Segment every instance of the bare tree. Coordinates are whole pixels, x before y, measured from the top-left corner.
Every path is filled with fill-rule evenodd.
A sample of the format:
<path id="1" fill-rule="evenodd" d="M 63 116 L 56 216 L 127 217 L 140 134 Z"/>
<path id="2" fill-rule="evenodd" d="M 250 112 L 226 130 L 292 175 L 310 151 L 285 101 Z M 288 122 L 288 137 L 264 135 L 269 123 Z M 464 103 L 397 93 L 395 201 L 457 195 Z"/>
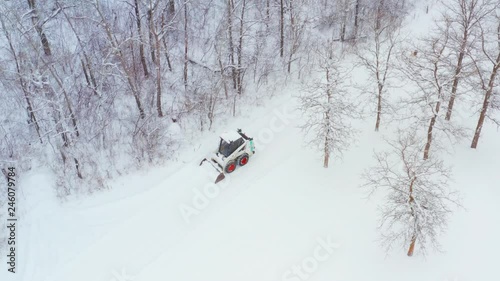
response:
<path id="1" fill-rule="evenodd" d="M 317 71 L 320 72 L 322 77 L 311 82 L 305 85 L 305 91 L 300 97 L 300 109 L 303 113 L 304 119 L 304 123 L 301 127 L 305 134 L 308 142 L 323 152 L 323 167 L 328 168 L 330 157 L 341 157 L 343 151 L 347 150 L 349 146 L 352 142 L 356 131 L 350 124 L 350 120 L 357 117 L 357 109 L 349 94 L 347 83 L 349 75 L 349 71 L 341 67 L 339 58 L 335 55 L 331 42 L 320 46 L 316 51 L 318 62 L 318 67 Z"/>
<path id="2" fill-rule="evenodd" d="M 158 0 L 153 3 L 154 2 L 150 1 L 149 2 L 148 8 L 146 14 L 147 14 L 147 18 L 149 33 L 148 31 L 149 37 L 149 44 L 151 59 L 153 63 L 156 63 L 156 45 L 154 37 L 154 28 L 155 30 L 154 23 L 154 13 L 158 4 Z"/>
<path id="3" fill-rule="evenodd" d="M 26 103 L 26 108 L 29 119 L 28 124 L 33 124 L 37 133 L 40 142 L 43 143 L 40 126 L 37 120 L 37 114 L 35 113 L 31 96 L 31 93 L 28 88 L 28 84 L 21 69 L 21 64 L 16 50 L 12 41 L 12 38 L 9 31 L 6 26 L 3 14 L 0 12 L 0 23 L 9 47 L 9 51 L 13 59 L 15 64 L 16 78 L 21 89 Z"/>
<path id="4" fill-rule="evenodd" d="M 395 46 L 399 43 L 398 38 L 398 31 L 394 29 L 392 21 L 381 19 L 377 18 L 372 25 L 370 30 L 373 36 L 372 40 L 366 48 L 359 46 L 356 50 L 356 54 L 360 61 L 362 66 L 368 70 L 372 79 L 376 85 L 376 89 L 375 93 L 376 99 L 376 118 L 375 131 L 378 131 L 380 126 L 385 98 L 386 83 L 391 76 L 393 69 L 392 65 L 393 53 Z"/>
<path id="5" fill-rule="evenodd" d="M 81 59 L 82 70 L 85 76 L 87 84 L 92 90 L 95 95 L 98 95 L 97 88 L 97 83 L 95 77 L 95 72 L 91 62 L 90 57 L 85 49 L 83 41 L 78 33 L 75 28 L 70 18 L 63 7 L 58 3 L 57 4 L 58 8 L 61 9 L 64 16 L 67 21 L 70 28 L 73 32 L 81 49 L 82 49 L 83 59 Z"/>
<path id="6" fill-rule="evenodd" d="M 99 0 L 96 0 L 94 6 L 101 20 L 110 45 L 116 50 L 118 59 L 119 59 L 121 68 L 125 74 L 126 78 L 135 100 L 139 113 L 140 118 L 144 119 L 146 115 L 140 98 L 140 92 L 137 86 L 135 76 L 128 65 L 127 60 L 124 55 L 116 36 L 114 36 L 110 26 L 106 19 L 106 18 L 101 9 L 100 5 Z"/>
<path id="7" fill-rule="evenodd" d="M 50 44 L 46 35 L 43 29 L 43 24 L 40 20 L 38 13 L 36 2 L 36 0 L 28 0 L 28 5 L 31 10 L 30 12 L 33 25 L 39 36 L 45 55 L 50 56 L 52 52 L 51 51 Z"/>
<path id="8" fill-rule="evenodd" d="M 284 18 L 285 8 L 284 4 L 284 0 L 280 0 L 280 17 L 279 21 L 280 35 L 280 48 L 279 46 L 280 53 L 280 57 L 283 57 L 284 55 L 284 24 L 285 26 Z"/>
<path id="9" fill-rule="evenodd" d="M 355 5 L 354 23 L 354 30 L 353 34 L 355 39 L 358 38 L 359 22 L 359 16 L 360 4 L 360 0 L 356 0 Z"/>
<path id="10" fill-rule="evenodd" d="M 162 102 L 162 81 L 161 54 L 160 56 L 161 50 L 161 37 L 163 37 L 165 33 L 160 28 L 160 31 L 155 20 L 155 14 L 158 9 L 157 8 L 159 3 L 158 1 L 154 2 L 154 3 L 150 0 L 149 7 L 150 7 L 148 11 L 150 17 L 150 33 L 154 41 L 154 49 L 157 51 L 152 53 L 155 57 L 154 64 L 155 62 L 156 74 L 156 106 L 158 117 L 163 117 Z"/>
<path id="11" fill-rule="evenodd" d="M 291 71 L 291 67 L 292 63 L 295 59 L 294 57 L 299 50 L 302 42 L 306 23 L 307 19 L 302 19 L 299 12 L 301 7 L 294 7 L 293 5 L 294 1 L 290 1 L 290 16 L 289 39 L 289 47 L 287 69 L 288 73 L 292 72 Z"/>
<path id="12" fill-rule="evenodd" d="M 232 0 L 227 0 L 227 26 L 228 40 L 230 67 L 232 71 L 233 88 L 236 89 L 238 84 L 237 79 L 237 74 L 235 64 L 235 49 L 233 39 L 233 28 L 234 6 L 234 1 Z"/>
<path id="13" fill-rule="evenodd" d="M 439 249 L 438 237 L 446 228 L 448 218 L 452 211 L 452 207 L 459 206 L 458 194 L 448 186 L 451 179 L 451 170 L 444 165 L 443 161 L 434 156 L 424 161 L 420 155 L 423 148 L 415 133 L 404 133 L 400 130 L 397 141 L 389 141 L 390 151 L 374 154 L 377 164 L 364 172 L 363 177 L 365 181 L 363 187 L 368 188 L 373 192 L 382 188 L 387 194 L 385 201 L 381 208 L 380 228 L 382 239 L 382 243 L 388 250 L 397 245 L 408 247 L 407 256 L 413 256 L 418 241 L 418 247 L 424 255 L 429 244 Z"/>
<path id="14" fill-rule="evenodd" d="M 243 79 L 243 75 L 244 71 L 242 71 L 243 50 L 244 26 L 244 20 L 246 8 L 246 0 L 242 0 L 241 15 L 239 19 L 240 21 L 239 35 L 239 39 L 237 51 L 238 58 L 237 65 L 237 91 L 239 95 L 241 95 L 243 90 L 243 85 L 242 87 Z"/>
<path id="15" fill-rule="evenodd" d="M 168 22 L 166 23 L 165 17 L 164 13 L 162 13 L 161 18 L 161 25 L 160 30 L 164 33 L 163 36 L 161 36 L 164 49 L 165 58 L 167 62 L 168 69 L 172 72 L 172 65 L 167 40 L 168 36 L 168 32 L 171 27 L 169 26 L 172 24 L 174 17 L 175 10 L 173 2 L 169 2 L 169 6 L 167 12 L 168 10 L 166 17 Z"/>
<path id="16" fill-rule="evenodd" d="M 471 148 L 477 148 L 478 143 L 485 120 L 488 116 L 488 110 L 490 106 L 497 77 L 500 67 L 500 17 L 497 15 L 496 22 L 496 30 L 489 30 L 490 32 L 485 33 L 487 30 L 481 29 L 482 52 L 486 62 L 485 65 L 489 66 L 490 70 L 485 70 L 482 63 L 482 60 L 478 60 L 477 58 L 473 58 L 473 62 L 476 68 L 479 79 L 479 86 L 484 96 L 477 125 L 475 131 L 473 139 L 472 138 Z"/>
<path id="17" fill-rule="evenodd" d="M 411 127 L 417 128 L 427 125 L 426 141 L 423 153 L 423 160 L 428 159 L 432 143 L 436 140 L 436 133 L 453 141 L 460 139 L 465 135 L 460 125 L 455 125 L 450 122 L 443 122 L 444 118 L 441 109 L 446 97 L 446 90 L 453 80 L 453 76 L 449 74 L 448 67 L 449 56 L 447 53 L 449 46 L 448 36 L 442 37 L 440 31 L 438 34 L 421 40 L 416 46 L 412 46 L 411 51 L 402 52 L 401 60 L 404 62 L 401 70 L 410 81 L 416 86 L 416 90 L 412 91 L 408 97 L 403 100 L 403 105 L 398 107 L 405 111 L 410 120 L 414 120 Z M 438 142 L 442 141 L 438 138 Z"/>
<path id="18" fill-rule="evenodd" d="M 141 23 L 141 18 L 138 0 L 134 0 L 134 9 L 136 20 L 137 30 L 139 38 L 139 44 L 140 60 L 143 67 L 144 74 L 146 77 L 149 76 L 144 50 L 143 36 L 142 32 Z"/>
<path id="19" fill-rule="evenodd" d="M 185 88 L 187 88 L 188 82 L 188 45 L 189 41 L 188 36 L 188 12 L 187 8 L 188 2 L 189 1 L 185 0 L 183 5 L 184 13 L 184 65 L 183 74 L 184 84 Z"/>
<path id="20" fill-rule="evenodd" d="M 454 46 L 452 49 L 455 56 L 456 62 L 453 67 L 454 76 L 445 119 L 450 120 L 457 94 L 459 82 L 461 80 L 465 62 L 466 54 L 469 53 L 475 44 L 474 39 L 477 28 L 480 23 L 485 21 L 487 17 L 499 4 L 489 0 L 453 0 L 445 5 L 446 11 L 443 17 L 447 24 L 452 23 L 452 28 L 446 29 L 447 35 Z"/>
<path id="21" fill-rule="evenodd" d="M 343 0 L 341 1 L 337 1 L 339 6 L 340 16 L 341 20 L 340 25 L 340 41 L 344 42 L 347 38 L 346 37 L 346 31 L 348 22 L 348 18 L 350 11 L 350 7 L 351 1 L 347 0 Z"/>

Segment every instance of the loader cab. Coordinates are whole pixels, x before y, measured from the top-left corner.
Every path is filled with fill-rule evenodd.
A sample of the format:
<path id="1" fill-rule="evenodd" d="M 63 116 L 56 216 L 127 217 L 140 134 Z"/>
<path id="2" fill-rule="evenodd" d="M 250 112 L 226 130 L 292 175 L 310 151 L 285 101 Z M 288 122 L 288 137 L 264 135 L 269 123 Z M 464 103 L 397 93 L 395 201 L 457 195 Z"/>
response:
<path id="1" fill-rule="evenodd" d="M 235 132 L 230 132 L 232 133 L 226 133 L 222 134 L 220 138 L 221 138 L 218 151 L 221 154 L 225 157 L 228 157 L 242 145 L 244 144 L 244 141 L 241 135 Z"/>

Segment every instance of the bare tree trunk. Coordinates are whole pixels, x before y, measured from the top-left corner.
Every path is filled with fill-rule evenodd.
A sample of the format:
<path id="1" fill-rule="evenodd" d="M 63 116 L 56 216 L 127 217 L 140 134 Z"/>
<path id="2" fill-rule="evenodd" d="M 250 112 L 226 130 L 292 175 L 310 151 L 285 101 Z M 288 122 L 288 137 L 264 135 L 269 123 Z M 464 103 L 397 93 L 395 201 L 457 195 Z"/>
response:
<path id="1" fill-rule="evenodd" d="M 381 62 L 381 50 L 382 46 L 381 37 L 382 36 L 380 30 L 376 29 L 375 32 L 376 49 L 375 52 L 376 59 L 375 66 L 375 72 L 377 83 L 378 94 L 377 99 L 377 118 L 376 122 L 375 131 L 379 131 L 380 122 L 381 118 L 382 106 L 382 96 L 387 77 L 390 67 L 390 61 L 395 43 L 391 37 L 390 40 L 390 45 L 388 51 L 385 55 L 383 65 Z M 385 0 L 381 0 L 382 3 Z M 385 63 L 385 67 L 383 66 Z"/>
<path id="2" fill-rule="evenodd" d="M 43 143 L 41 132 L 32 104 L 29 94 L 25 87 L 25 82 L 22 81 L 22 78 L 18 78 L 20 79 L 21 87 L 23 91 L 25 99 L 27 104 L 27 108 L 28 114 L 30 118 L 30 122 L 33 122 L 36 131 L 41 144 L 42 143 Z M 18 69 L 18 76 L 20 76 L 19 71 Z"/>
<path id="3" fill-rule="evenodd" d="M 497 57 L 490 76 L 487 89 L 484 98 L 477 126 L 476 127 L 474 136 L 471 144 L 471 148 L 477 148 L 478 141 L 480 136 L 481 132 L 486 116 L 488 107 L 489 107 L 491 97 L 494 87 L 494 85 L 498 70 L 500 67 L 500 49 Z"/>
<path id="4" fill-rule="evenodd" d="M 187 88 L 188 82 L 188 17 L 187 4 L 187 0 L 185 0 L 184 5 L 184 68 L 183 72 L 184 84 L 185 88 Z"/>
<path id="5" fill-rule="evenodd" d="M 384 0 L 380 0 L 378 4 L 377 10 L 376 21 L 376 25 L 375 30 L 378 32 L 380 30 L 381 26 L 381 22 L 383 14 L 383 12 Z"/>
<path id="6" fill-rule="evenodd" d="M 266 0 L 266 26 L 267 28 L 270 20 L 270 0 Z"/>
<path id="7" fill-rule="evenodd" d="M 414 201 L 413 192 L 413 186 L 417 178 L 414 175 L 413 177 L 410 184 L 409 191 L 409 195 L 408 204 L 410 204 L 410 206 L 412 217 L 415 217 L 413 206 Z M 411 257 L 413 254 L 416 241 L 416 234 L 414 233 L 411 240 L 410 246 L 408 250 L 407 255 Z"/>
<path id="8" fill-rule="evenodd" d="M 234 5 L 233 0 L 228 0 L 228 30 L 229 52 L 229 57 L 231 65 L 232 70 L 233 88 L 237 90 L 237 75 L 235 67 L 234 52 L 234 47 L 232 31 L 233 19 L 233 13 Z"/>
<path id="9" fill-rule="evenodd" d="M 460 47 L 460 51 L 455 70 L 452 86 L 452 90 L 451 92 L 449 101 L 446 115 L 445 120 L 449 121 L 450 120 L 456 96 L 457 89 L 458 87 L 458 83 L 460 79 L 459 76 L 461 72 L 467 44 L 467 31 L 464 32 L 464 37 L 462 43 Z"/>
<path id="10" fill-rule="evenodd" d="M 175 7 L 174 0 L 168 0 L 168 19 L 170 22 L 173 18 L 175 14 Z"/>
<path id="11" fill-rule="evenodd" d="M 441 103 L 442 102 L 438 101 L 435 108 L 435 113 L 431 119 L 430 122 L 428 129 L 427 137 L 427 141 L 424 150 L 424 154 L 423 159 L 426 160 L 429 158 L 429 153 L 432 140 L 433 136 L 432 137 L 433 131 L 433 129 L 436 121 L 437 115 L 439 111 Z"/>
<path id="12" fill-rule="evenodd" d="M 291 66 L 293 55 L 296 52 L 294 51 L 296 42 L 294 41 L 298 39 L 294 37 L 297 35 L 296 32 L 295 27 L 296 29 L 295 22 L 293 4 L 293 0 L 290 0 L 290 18 L 291 32 L 291 36 L 289 37 L 293 37 L 291 41 L 291 48 L 288 60 L 287 72 L 290 73 L 291 71 Z"/>
<path id="13" fill-rule="evenodd" d="M 411 257 L 412 256 L 413 256 L 416 240 L 416 236 L 413 236 L 407 253 L 407 256 Z"/>
<path id="14" fill-rule="evenodd" d="M 225 69 L 224 69 L 221 57 L 220 51 L 217 47 L 217 44 L 215 44 L 214 48 L 216 52 L 217 56 L 218 64 L 219 62 L 220 73 L 221 77 L 220 78 L 222 82 L 226 99 L 228 99 L 228 88 L 225 77 L 224 72 L 225 74 Z"/>
<path id="15" fill-rule="evenodd" d="M 280 57 L 283 57 L 284 55 L 284 4 L 283 0 L 280 0 Z"/>
<path id="16" fill-rule="evenodd" d="M 50 72 L 54 78 L 61 89 L 62 92 L 64 96 L 65 102 L 69 112 L 73 127 L 74 130 L 77 137 L 79 137 L 79 132 L 77 124 L 76 117 L 74 114 L 72 107 L 71 102 L 65 89 L 62 81 L 55 71 L 55 70 L 52 65 L 51 67 L 50 65 L 49 70 Z"/>
<path id="17" fill-rule="evenodd" d="M 172 71 L 172 67 L 169 54 L 168 52 L 167 41 L 167 36 L 166 34 L 162 36 L 162 40 L 165 51 L 164 52 L 169 70 L 170 71 Z M 165 28 L 164 16 L 162 13 L 161 26 L 161 31 L 164 32 Z M 158 47 L 157 47 L 158 49 L 160 48 Z M 170 17 L 169 15 L 168 17 Z M 172 4 L 173 6 L 173 3 Z M 175 10 L 174 11 L 175 13 Z"/>
<path id="18" fill-rule="evenodd" d="M 325 136 L 325 140 L 324 157 L 324 168 L 328 168 L 329 164 L 329 155 L 328 142 L 328 138 L 329 137 Z"/>
<path id="19" fill-rule="evenodd" d="M 84 59 L 80 59 L 83 73 L 88 86 L 89 86 L 90 89 L 92 86 L 91 82 L 86 69 L 85 64 L 83 60 Z"/>
<path id="20" fill-rule="evenodd" d="M 341 34 L 340 38 L 341 42 L 344 42 L 345 40 L 346 24 L 344 21 L 341 25 L 341 32 L 340 36 Z M 345 18 L 342 20 L 345 21 Z"/>
<path id="21" fill-rule="evenodd" d="M 243 39 L 243 35 L 244 29 L 243 31 L 244 23 L 244 17 L 246 6 L 246 0 L 243 0 L 242 7 L 240 22 L 239 40 L 238 53 L 238 63 L 237 76 L 238 94 L 241 95 L 242 93 L 243 86 L 242 85 L 242 59 Z"/>
<path id="22" fill-rule="evenodd" d="M 153 7 L 150 6 L 147 12 L 147 19 L 149 28 L 149 32 L 150 52 L 151 58 L 153 63 L 156 63 L 155 47 L 153 30 L 154 28 L 153 18 L 153 14 L 154 12 Z"/>
<path id="23" fill-rule="evenodd" d="M 329 125 L 327 126 L 327 130 L 325 133 L 324 154 L 324 168 L 328 168 L 329 162 L 330 151 L 329 146 L 329 141 L 330 127 Z M 329 87 L 330 87 L 330 76 L 329 69 L 325 68 L 326 73 L 327 89 L 327 105 L 330 106 L 331 98 L 331 91 Z M 330 120 L 330 108 L 329 106 L 325 115 L 326 123 L 329 124 Z"/>
<path id="24" fill-rule="evenodd" d="M 160 57 L 161 59 L 160 50 L 160 39 L 158 33 L 158 32 L 154 27 L 154 34 L 156 46 L 156 73 L 157 99 L 156 103 L 158 115 L 159 117 L 163 117 L 161 98 L 162 98 L 162 90 L 161 85 L 162 81 L 161 72 L 161 62 Z"/>
<path id="25" fill-rule="evenodd" d="M 141 63 L 143 67 L 144 75 L 148 78 L 149 74 L 145 57 L 143 39 L 141 27 L 141 20 L 139 11 L 139 7 L 138 0 L 134 0 L 134 8 L 135 12 L 137 29 L 139 36 L 139 51 Z"/>
<path id="26" fill-rule="evenodd" d="M 346 38 L 345 37 L 347 21 L 347 5 L 350 5 L 346 2 L 348 1 L 343 1 L 343 7 L 341 23 L 340 32 L 340 38 L 341 42 L 344 42 Z"/>
<path id="27" fill-rule="evenodd" d="M 167 63 L 167 65 L 169 69 L 169 71 L 172 71 L 172 66 L 170 58 L 168 51 L 168 46 L 164 35 L 163 38 L 163 43 L 165 51 L 164 54 L 165 52 L 165 56 Z"/>
<path id="28" fill-rule="evenodd" d="M 31 11 L 32 16 L 31 17 L 33 25 L 39 36 L 45 55 L 50 56 L 51 54 L 51 50 L 49 42 L 40 23 L 37 10 L 36 7 L 36 0 L 28 0 L 28 4 Z"/>
<path id="29" fill-rule="evenodd" d="M 354 38 L 357 38 L 359 25 L 359 12 L 360 0 L 356 0 L 355 8 L 354 23 Z"/>
<path id="30" fill-rule="evenodd" d="M 70 143 L 69 136 L 68 138 L 67 132 L 63 126 L 63 122 L 61 116 L 61 108 L 58 107 L 60 104 L 54 91 L 54 90 L 47 85 L 42 86 L 44 92 L 46 93 L 46 98 L 51 101 L 50 104 L 51 112 L 55 127 L 56 135 L 60 135 L 63 143 L 63 147 L 68 147 Z M 66 161 L 66 157 L 64 154 L 63 149 L 60 149 L 64 163 Z"/>
<path id="31" fill-rule="evenodd" d="M 77 174 L 77 176 L 81 179 L 83 179 L 83 177 L 80 170 L 80 166 L 79 161 L 75 158 L 74 157 L 75 166 Z"/>
<path id="32" fill-rule="evenodd" d="M 438 51 L 438 56 L 433 64 L 434 66 L 433 73 L 434 83 L 437 87 L 437 101 L 434 110 L 428 129 L 427 138 L 427 142 L 424 149 L 424 154 L 423 159 L 426 160 L 429 158 L 429 153 L 431 144 L 433 137 L 433 129 L 438 115 L 440 110 L 441 102 L 443 97 L 442 88 L 438 72 L 439 68 L 439 62 L 445 49 L 447 45 L 448 39 L 447 34 L 444 39 L 445 41 L 442 48 Z"/>
<path id="33" fill-rule="evenodd" d="M 382 102 L 382 97 L 383 85 L 379 83 L 378 82 L 378 86 L 377 105 L 377 111 L 376 122 L 375 131 L 379 131 L 380 122 L 381 120 Z M 377 75 L 378 77 L 378 74 Z"/>

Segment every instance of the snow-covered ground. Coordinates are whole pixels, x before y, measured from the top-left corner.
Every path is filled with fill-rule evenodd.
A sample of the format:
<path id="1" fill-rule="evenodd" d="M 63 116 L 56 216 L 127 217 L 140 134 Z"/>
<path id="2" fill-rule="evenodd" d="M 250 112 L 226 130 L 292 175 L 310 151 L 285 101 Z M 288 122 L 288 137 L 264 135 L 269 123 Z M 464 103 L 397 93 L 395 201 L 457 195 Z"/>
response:
<path id="1" fill-rule="evenodd" d="M 108 281 L 143 280 L 351 280 L 477 281 L 497 280 L 496 268 L 500 247 L 495 239 L 500 236 L 499 217 L 499 202 L 500 133 L 490 126 L 486 127 L 478 150 L 468 149 L 468 141 L 456 146 L 455 154 L 448 156 L 454 164 L 455 186 L 462 194 L 465 208 L 454 213 L 448 231 L 441 239 L 444 253 L 432 252 L 426 257 L 407 258 L 404 249 L 394 250 L 387 255 L 378 244 L 376 207 L 381 198 L 376 195 L 367 200 L 365 191 L 359 188 L 361 172 L 372 163 L 372 152 L 383 144 L 383 133 L 372 132 L 372 119 L 361 125 L 362 131 L 358 143 L 328 169 L 323 169 L 320 155 L 315 151 L 303 146 L 302 134 L 297 126 L 301 116 L 295 111 L 296 99 L 285 92 L 267 105 L 227 123 L 227 128 L 243 127 L 248 134 L 256 138 L 257 152 L 246 167 L 239 169 L 216 186 L 210 184 L 210 180 L 198 166 L 199 160 L 218 142 L 215 133 L 193 142 L 183 150 L 181 159 L 167 163 L 165 167 L 155 168 L 119 178 L 110 190 L 85 198 L 73 198 L 63 203 L 54 198 L 52 191 L 53 180 L 44 171 L 19 176 L 22 192 L 19 196 L 19 208 L 24 211 L 19 224 L 17 274 L 1 271 L 1 280 L 73 281 L 84 280 Z"/>

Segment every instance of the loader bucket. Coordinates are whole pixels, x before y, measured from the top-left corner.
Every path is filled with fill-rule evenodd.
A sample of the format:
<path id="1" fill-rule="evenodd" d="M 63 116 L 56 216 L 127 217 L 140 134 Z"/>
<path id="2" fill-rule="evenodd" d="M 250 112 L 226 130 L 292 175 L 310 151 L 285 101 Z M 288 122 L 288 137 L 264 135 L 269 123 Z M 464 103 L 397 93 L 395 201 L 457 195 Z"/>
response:
<path id="1" fill-rule="evenodd" d="M 203 168 L 206 173 L 208 177 L 216 183 L 222 181 L 225 177 L 224 173 L 222 172 L 220 168 L 215 165 L 210 159 L 205 158 L 200 162 L 200 166 L 203 167 Z"/>
<path id="2" fill-rule="evenodd" d="M 223 180 L 224 178 L 225 180 L 225 175 L 222 173 L 220 173 L 217 177 L 215 181 L 215 183 L 217 183 Z"/>

